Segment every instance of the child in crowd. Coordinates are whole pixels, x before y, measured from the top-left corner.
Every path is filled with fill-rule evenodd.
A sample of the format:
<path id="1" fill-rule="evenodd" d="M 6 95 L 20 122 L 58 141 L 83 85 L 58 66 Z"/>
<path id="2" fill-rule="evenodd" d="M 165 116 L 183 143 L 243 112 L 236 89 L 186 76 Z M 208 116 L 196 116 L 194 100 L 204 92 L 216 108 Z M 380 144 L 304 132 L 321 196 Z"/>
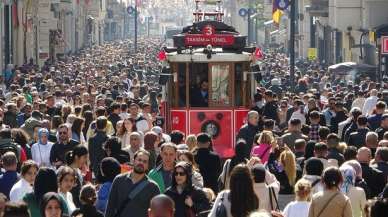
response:
<path id="1" fill-rule="evenodd" d="M 295 188 L 296 200 L 287 204 L 283 212 L 284 217 L 308 217 L 311 195 L 311 184 L 307 180 L 301 179 L 295 184 Z"/>

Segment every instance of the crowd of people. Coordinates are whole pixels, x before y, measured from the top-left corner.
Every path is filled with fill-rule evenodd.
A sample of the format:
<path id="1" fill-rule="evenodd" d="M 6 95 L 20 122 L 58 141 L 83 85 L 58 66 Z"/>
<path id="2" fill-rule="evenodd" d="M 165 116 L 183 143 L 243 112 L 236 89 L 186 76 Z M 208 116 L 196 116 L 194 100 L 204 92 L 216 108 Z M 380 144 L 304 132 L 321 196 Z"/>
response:
<path id="1" fill-rule="evenodd" d="M 242 126 L 236 138 L 235 155 L 230 159 L 222 159 L 212 149 L 212 138 L 207 134 L 187 135 L 179 131 L 166 132 L 162 129 L 164 117 L 160 117 L 161 89 L 158 83 L 158 73 L 160 66 L 156 58 L 160 45 L 153 39 L 142 39 L 139 44 L 139 53 L 131 53 L 129 42 L 116 42 L 90 48 L 55 64 L 47 64 L 40 70 L 31 62 L 20 67 L 9 65 L 1 77 L 2 91 L 0 103 L 0 149 L 1 161 L 0 184 L 0 216 L 9 217 L 82 217 L 205 217 L 265 217 L 269 216 L 286 217 L 382 217 L 388 209 L 388 189 L 387 185 L 388 167 L 388 87 L 366 78 L 354 83 L 342 80 L 315 63 L 307 63 L 299 67 L 296 74 L 297 85 L 293 87 L 290 82 L 286 55 L 268 52 L 262 64 L 262 79 L 254 96 L 255 100 L 247 116 L 247 123 Z"/>

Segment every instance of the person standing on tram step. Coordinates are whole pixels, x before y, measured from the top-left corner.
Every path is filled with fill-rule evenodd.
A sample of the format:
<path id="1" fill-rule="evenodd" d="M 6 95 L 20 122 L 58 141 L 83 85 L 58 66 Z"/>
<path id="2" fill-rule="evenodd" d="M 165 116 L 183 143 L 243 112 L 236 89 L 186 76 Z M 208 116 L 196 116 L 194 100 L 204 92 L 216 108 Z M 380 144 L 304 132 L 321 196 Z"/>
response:
<path id="1" fill-rule="evenodd" d="M 135 154 L 134 167 L 132 172 L 119 175 L 113 181 L 105 214 L 105 217 L 147 217 L 147 213 L 152 198 L 160 193 L 160 191 L 156 183 L 151 180 L 145 175 L 148 170 L 149 162 L 149 153 L 144 150 L 140 150 Z"/>
<path id="2" fill-rule="evenodd" d="M 207 79 L 203 79 L 200 83 L 199 88 L 193 88 L 192 92 L 191 97 L 190 103 L 191 107 L 208 107 L 208 90 L 209 86 L 208 81 Z"/>

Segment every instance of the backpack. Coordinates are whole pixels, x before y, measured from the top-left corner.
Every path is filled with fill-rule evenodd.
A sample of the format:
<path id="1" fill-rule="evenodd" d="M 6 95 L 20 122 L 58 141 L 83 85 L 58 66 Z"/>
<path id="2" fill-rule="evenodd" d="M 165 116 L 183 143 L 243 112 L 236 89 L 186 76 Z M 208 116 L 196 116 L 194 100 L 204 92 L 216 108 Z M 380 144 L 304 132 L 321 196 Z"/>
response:
<path id="1" fill-rule="evenodd" d="M 21 148 L 18 144 L 11 142 L 12 143 L 8 143 L 0 144 L 0 157 L 4 155 L 5 153 L 10 151 L 15 153 L 16 156 L 19 162 L 21 154 Z"/>

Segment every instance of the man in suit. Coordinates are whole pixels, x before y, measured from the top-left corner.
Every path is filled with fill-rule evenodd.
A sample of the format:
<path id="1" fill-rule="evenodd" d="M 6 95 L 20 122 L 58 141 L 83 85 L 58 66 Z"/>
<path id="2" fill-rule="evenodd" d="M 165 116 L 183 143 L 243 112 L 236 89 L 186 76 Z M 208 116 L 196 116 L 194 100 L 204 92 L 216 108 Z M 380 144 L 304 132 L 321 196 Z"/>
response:
<path id="1" fill-rule="evenodd" d="M 209 85 L 207 79 L 206 81 L 205 79 L 201 81 L 200 84 L 199 88 L 197 88 L 193 89 L 191 96 L 191 100 L 190 101 L 191 107 L 208 107 L 208 89 Z"/>

